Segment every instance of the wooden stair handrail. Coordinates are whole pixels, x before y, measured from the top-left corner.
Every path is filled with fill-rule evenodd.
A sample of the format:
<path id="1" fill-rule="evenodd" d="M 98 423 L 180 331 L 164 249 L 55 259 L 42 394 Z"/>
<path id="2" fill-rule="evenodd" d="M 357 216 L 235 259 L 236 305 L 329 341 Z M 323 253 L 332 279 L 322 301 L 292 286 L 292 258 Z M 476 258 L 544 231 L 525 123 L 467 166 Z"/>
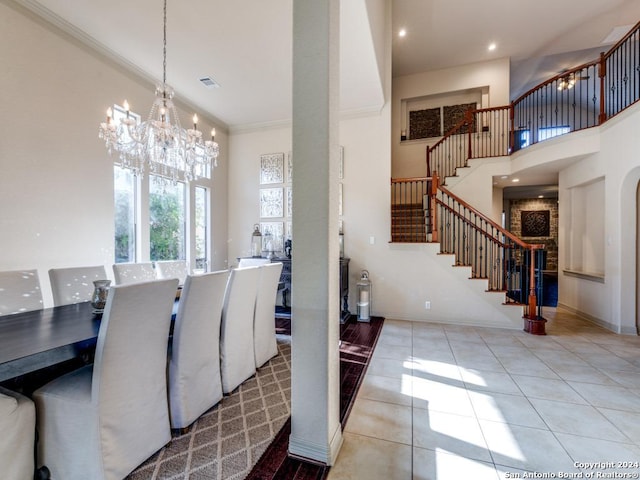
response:
<path id="1" fill-rule="evenodd" d="M 440 140 L 430 147 L 426 147 L 432 151 L 435 149 L 449 137 L 455 134 L 455 132 L 461 128 L 465 125 L 469 124 L 470 122 L 466 115 L 463 119 L 462 119 L 453 127 L 447 132 L 443 136 Z M 475 112 L 475 110 L 469 110 L 467 111 Z"/>
<path id="2" fill-rule="evenodd" d="M 414 182 L 425 181 L 429 181 L 433 178 L 431 177 L 410 177 L 406 178 L 391 178 L 391 184 L 398 183 L 405 183 Z"/>
<path id="3" fill-rule="evenodd" d="M 640 20 L 627 34 L 608 50 L 607 52 L 602 55 L 604 61 L 610 56 L 623 44 L 640 29 Z"/>
<path id="4" fill-rule="evenodd" d="M 532 88 L 513 101 L 511 105 L 516 105 L 526 97 L 530 95 L 534 92 L 552 83 L 557 80 L 575 73 L 579 71 L 592 66 L 595 67 L 600 64 L 600 58 L 583 64 L 558 74 L 550 79 L 547 80 Z"/>
<path id="5" fill-rule="evenodd" d="M 477 210 L 462 199 L 454 194 L 449 190 L 441 185 L 438 185 L 438 189 L 459 203 L 481 219 L 486 222 L 508 238 L 517 245 L 523 248 L 531 250 L 544 249 L 544 244 L 530 244 L 523 241 L 519 238 Z M 437 173 L 433 175 L 437 178 Z"/>
<path id="6" fill-rule="evenodd" d="M 455 216 L 461 219 L 465 223 L 478 232 L 483 236 L 490 239 L 501 247 L 506 249 L 511 248 L 511 246 L 502 242 L 494 237 L 477 225 L 465 217 L 441 200 L 436 198 L 436 203 L 440 205 L 445 209 L 450 212 Z"/>

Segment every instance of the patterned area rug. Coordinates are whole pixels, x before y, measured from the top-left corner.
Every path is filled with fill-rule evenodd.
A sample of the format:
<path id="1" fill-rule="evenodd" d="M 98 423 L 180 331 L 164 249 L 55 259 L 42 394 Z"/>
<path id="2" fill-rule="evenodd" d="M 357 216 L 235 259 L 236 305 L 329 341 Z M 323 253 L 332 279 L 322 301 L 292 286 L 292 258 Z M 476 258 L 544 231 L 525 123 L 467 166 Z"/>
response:
<path id="1" fill-rule="evenodd" d="M 291 388 L 290 379 L 291 337 L 278 335 L 278 346 L 279 354 L 258 370 L 257 374 L 246 382 L 197 420 L 188 433 L 173 437 L 171 442 L 128 476 L 126 480 L 193 480 L 230 479 L 239 480 L 245 478 L 290 416 L 290 400 Z"/>

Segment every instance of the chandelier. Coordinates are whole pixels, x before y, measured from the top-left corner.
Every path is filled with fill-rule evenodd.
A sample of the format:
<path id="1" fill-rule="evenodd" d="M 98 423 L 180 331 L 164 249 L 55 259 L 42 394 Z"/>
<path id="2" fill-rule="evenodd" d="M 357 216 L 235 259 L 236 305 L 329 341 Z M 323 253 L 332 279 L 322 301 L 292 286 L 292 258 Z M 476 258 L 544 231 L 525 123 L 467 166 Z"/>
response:
<path id="1" fill-rule="evenodd" d="M 143 175 L 147 170 L 170 180 L 175 183 L 181 179 L 187 182 L 206 175 L 210 165 L 217 166 L 219 148 L 215 140 L 215 127 L 211 132 L 210 140 L 204 140 L 202 132 L 197 129 L 198 117 L 194 113 L 193 120 L 193 128 L 184 130 L 181 126 L 176 108 L 173 102 L 174 91 L 166 82 L 167 1 L 164 0 L 163 23 L 163 76 L 162 83 L 156 87 L 156 97 L 146 121 L 139 123 L 136 117 L 131 114 L 126 99 L 123 104 L 124 113 L 116 121 L 112 108 L 107 109 L 107 121 L 101 123 L 99 129 L 99 138 L 105 141 L 105 145 L 109 154 L 117 152 L 122 167 L 131 169 L 135 175 Z"/>

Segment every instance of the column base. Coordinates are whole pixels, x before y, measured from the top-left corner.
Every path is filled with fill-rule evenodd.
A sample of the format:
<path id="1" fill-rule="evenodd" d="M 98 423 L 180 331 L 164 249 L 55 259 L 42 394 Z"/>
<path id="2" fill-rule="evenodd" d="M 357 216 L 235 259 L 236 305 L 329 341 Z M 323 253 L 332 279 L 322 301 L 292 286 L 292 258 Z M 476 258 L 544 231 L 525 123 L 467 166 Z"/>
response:
<path id="1" fill-rule="evenodd" d="M 543 318 L 539 317 L 529 318 L 531 317 L 523 316 L 524 324 L 524 331 L 531 334 L 536 335 L 546 335 L 545 326 L 547 320 Z"/>
<path id="2" fill-rule="evenodd" d="M 342 431 L 339 425 L 328 445 L 321 445 L 290 435 L 289 440 L 288 456 L 299 460 L 320 465 L 332 466 L 335 462 L 343 442 Z"/>

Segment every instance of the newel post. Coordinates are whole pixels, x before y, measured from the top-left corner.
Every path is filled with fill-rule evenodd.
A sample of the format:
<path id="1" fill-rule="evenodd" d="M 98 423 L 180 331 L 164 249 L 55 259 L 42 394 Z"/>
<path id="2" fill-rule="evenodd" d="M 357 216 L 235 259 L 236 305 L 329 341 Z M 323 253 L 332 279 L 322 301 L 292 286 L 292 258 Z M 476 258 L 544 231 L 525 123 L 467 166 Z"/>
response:
<path id="1" fill-rule="evenodd" d="M 528 316 L 531 318 L 537 317 L 536 310 L 537 312 L 537 297 L 536 293 L 535 270 L 535 265 L 536 249 L 532 248 L 530 251 L 530 273 L 528 305 Z"/>
<path id="2" fill-rule="evenodd" d="M 436 198 L 438 187 L 439 182 L 439 178 L 437 172 L 434 172 L 432 176 L 430 196 L 430 203 L 432 215 L 432 226 L 431 230 L 432 236 L 432 242 L 438 242 L 438 212 Z"/>
<path id="3" fill-rule="evenodd" d="M 428 145 L 426 148 L 426 159 L 427 171 L 427 175 L 425 176 L 430 177 L 431 175 L 430 156 L 430 148 Z"/>
<path id="4" fill-rule="evenodd" d="M 537 316 L 537 305 L 536 282 L 535 274 L 536 264 L 536 252 L 540 245 L 532 245 L 529 251 L 530 256 L 529 291 L 527 313 L 524 317 L 524 331 L 536 335 L 546 335 L 545 326 L 546 321 L 544 318 Z M 542 275 L 541 270 L 539 275 Z"/>
<path id="5" fill-rule="evenodd" d="M 599 121 L 599 125 L 602 125 L 606 121 L 607 117 L 605 107 L 606 107 L 605 98 L 605 88 L 606 66 L 606 60 L 604 52 L 601 52 L 600 57 L 599 66 L 599 70 L 598 75 L 600 79 L 600 106 Z"/>

